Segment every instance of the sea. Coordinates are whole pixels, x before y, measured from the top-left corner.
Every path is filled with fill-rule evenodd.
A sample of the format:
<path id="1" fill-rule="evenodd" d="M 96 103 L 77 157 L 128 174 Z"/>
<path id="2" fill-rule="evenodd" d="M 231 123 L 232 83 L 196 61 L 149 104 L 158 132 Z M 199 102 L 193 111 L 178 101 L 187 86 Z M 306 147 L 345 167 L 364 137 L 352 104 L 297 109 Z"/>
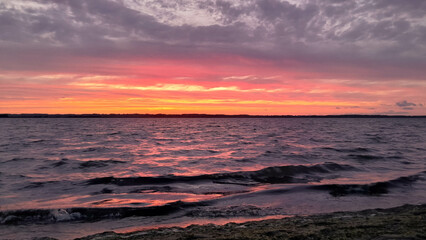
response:
<path id="1" fill-rule="evenodd" d="M 426 204 L 426 118 L 301 118 L 0 118 L 0 239 L 30 239 L 40 237 L 51 237 L 59 239 L 72 239 L 106 231 L 124 232 L 172 226 L 184 227 L 193 224 L 220 224 L 332 212 L 394 207 L 406 204 Z"/>

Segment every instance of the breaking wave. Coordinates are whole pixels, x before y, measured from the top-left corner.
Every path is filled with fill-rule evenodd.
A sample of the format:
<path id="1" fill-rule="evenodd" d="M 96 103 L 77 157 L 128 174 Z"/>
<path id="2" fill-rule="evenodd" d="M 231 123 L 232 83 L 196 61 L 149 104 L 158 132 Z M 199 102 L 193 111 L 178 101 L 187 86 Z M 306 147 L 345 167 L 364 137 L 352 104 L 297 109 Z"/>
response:
<path id="1" fill-rule="evenodd" d="M 154 216 L 167 215 L 181 210 L 185 208 L 197 206 L 202 206 L 203 202 L 192 203 L 177 201 L 160 206 L 129 208 L 124 207 L 118 208 L 73 208 L 51 209 L 37 209 L 21 210 L 0 212 L 0 224 L 10 225 L 34 223 L 43 224 L 59 222 L 69 222 L 73 221 L 86 222 L 97 221 L 105 219 L 115 219 L 140 216 Z"/>
<path id="2" fill-rule="evenodd" d="M 395 188 L 408 186 L 413 183 L 420 180 L 425 180 L 426 171 L 425 171 L 409 176 L 400 177 L 392 180 L 387 181 L 377 182 L 366 184 L 333 184 L 319 185 L 310 187 L 311 189 L 320 190 L 324 190 L 329 191 L 329 194 L 336 197 L 340 196 L 353 195 L 378 195 L 385 194 L 389 193 L 390 189 Z"/>
<path id="3" fill-rule="evenodd" d="M 211 180 L 216 183 L 229 184 L 235 184 L 248 185 L 262 183 L 298 183 L 317 182 L 324 178 L 320 174 L 332 173 L 334 172 L 341 171 L 356 170 L 356 168 L 350 165 L 327 162 L 327 163 L 312 165 L 298 165 L 278 166 L 270 167 L 255 171 L 234 172 L 226 173 L 209 174 L 194 176 L 176 176 L 172 175 L 153 177 L 130 177 L 124 178 L 108 177 L 96 178 L 85 181 L 89 185 L 102 184 L 111 184 L 121 186 L 126 186 L 150 184 L 168 184 L 180 182 L 194 182 Z"/>

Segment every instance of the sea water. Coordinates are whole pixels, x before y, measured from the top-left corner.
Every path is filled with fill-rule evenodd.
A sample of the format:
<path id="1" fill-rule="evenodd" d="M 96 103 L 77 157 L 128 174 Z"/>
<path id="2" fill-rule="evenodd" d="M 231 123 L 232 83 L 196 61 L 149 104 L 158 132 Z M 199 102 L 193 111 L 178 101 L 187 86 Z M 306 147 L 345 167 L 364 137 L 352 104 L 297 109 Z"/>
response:
<path id="1" fill-rule="evenodd" d="M 296 215 L 392 207 L 401 205 L 426 203 L 426 118 L 5 118 L 0 120 L 0 239 L 15 239 L 48 236 L 64 240 L 104 231 L 122 232 L 165 226 L 185 226 L 191 224 L 238 222 Z"/>

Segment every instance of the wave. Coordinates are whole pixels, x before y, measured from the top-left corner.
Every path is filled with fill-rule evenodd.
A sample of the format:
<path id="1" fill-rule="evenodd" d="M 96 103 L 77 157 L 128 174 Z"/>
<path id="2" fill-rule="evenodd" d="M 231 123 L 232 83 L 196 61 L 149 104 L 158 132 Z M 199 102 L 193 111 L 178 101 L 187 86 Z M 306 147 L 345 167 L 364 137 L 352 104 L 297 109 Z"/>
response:
<path id="1" fill-rule="evenodd" d="M 8 211 L 0 212 L 0 224 L 7 225 L 32 224 L 44 224 L 60 222 L 70 222 L 74 221 L 83 222 L 92 222 L 107 219 L 117 219 L 129 217 L 152 216 L 158 216 L 171 214 L 187 208 L 206 205 L 206 203 L 202 202 L 193 203 L 180 201 L 176 201 L 162 206 L 141 207 L 133 208 L 129 207 L 113 208 L 73 208 L 51 209 L 33 209 Z"/>
<path id="2" fill-rule="evenodd" d="M 319 185 L 310 187 L 310 189 L 319 190 L 325 190 L 329 191 L 329 194 L 335 197 L 341 196 L 352 195 L 380 195 L 389 193 L 389 190 L 393 188 L 404 187 L 408 186 L 413 183 L 420 180 L 425 180 L 424 176 L 426 173 L 426 171 L 424 171 L 414 175 L 401 177 L 391 180 L 387 181 L 377 182 L 366 184 L 333 184 Z"/>
<path id="3" fill-rule="evenodd" d="M 44 187 L 46 184 L 59 183 L 58 181 L 47 181 L 43 182 L 32 182 L 27 185 L 21 189 L 26 189 L 37 188 Z"/>
<path id="4" fill-rule="evenodd" d="M 100 160 L 96 161 L 90 160 L 92 161 L 86 161 L 82 163 L 79 164 L 79 168 L 89 168 L 94 167 L 98 168 L 101 167 L 105 167 L 111 164 L 114 164 L 125 163 L 124 161 L 114 160 Z"/>
<path id="5" fill-rule="evenodd" d="M 116 132 L 109 133 L 105 134 L 110 136 L 122 134 L 122 132 L 120 131 Z"/>
<path id="6" fill-rule="evenodd" d="M 61 160 L 50 165 L 53 167 L 60 167 L 60 166 L 68 164 L 68 159 L 66 158 L 62 158 Z"/>
<path id="7" fill-rule="evenodd" d="M 326 150 L 330 150 L 338 152 L 349 153 L 363 153 L 370 152 L 371 150 L 367 148 L 358 147 L 354 148 L 344 148 L 344 149 L 329 147 L 324 147 L 321 149 Z"/>
<path id="8" fill-rule="evenodd" d="M 18 157 L 15 157 L 15 158 L 2 162 L 5 163 L 17 162 L 26 161 L 34 161 L 35 159 L 36 158 L 32 158 L 20 157 L 22 158 Z"/>
<path id="9" fill-rule="evenodd" d="M 365 154 L 349 154 L 348 157 L 361 161 L 376 160 L 381 160 L 385 158 L 386 157 L 381 156 Z"/>
<path id="10" fill-rule="evenodd" d="M 209 174 L 193 176 L 178 176 L 172 175 L 152 177 L 130 177 L 124 178 L 106 177 L 90 179 L 86 181 L 86 185 L 107 184 L 111 184 L 121 186 L 126 186 L 150 184 L 167 184 L 185 182 L 212 181 L 221 184 L 228 184 L 251 185 L 262 183 L 303 183 L 320 181 L 323 177 L 316 174 L 329 173 L 340 171 L 356 170 L 356 168 L 350 165 L 333 163 L 327 163 L 312 165 L 299 165 L 277 166 L 265 168 L 257 171 L 249 171 Z"/>

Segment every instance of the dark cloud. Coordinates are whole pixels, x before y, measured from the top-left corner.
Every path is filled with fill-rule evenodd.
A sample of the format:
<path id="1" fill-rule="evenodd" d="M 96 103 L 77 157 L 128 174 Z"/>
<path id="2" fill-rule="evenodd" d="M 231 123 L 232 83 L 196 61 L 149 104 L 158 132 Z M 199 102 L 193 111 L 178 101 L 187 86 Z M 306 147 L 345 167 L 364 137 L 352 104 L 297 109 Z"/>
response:
<path id="1" fill-rule="evenodd" d="M 406 78 L 424 80 L 426 59 L 426 25 L 423 19 L 426 1 L 383 0 L 375 1 L 312 1 L 296 4 L 292 2 L 273 0 L 247 1 L 214 0 L 201 2 L 185 0 L 176 2 L 164 1 L 155 1 L 146 6 L 156 11 L 149 11 L 131 1 L 119 0 L 38 0 L 31 3 L 26 3 L 27 7 L 18 7 L 18 3 L 25 6 L 25 1 L 20 1 L 0 4 L 0 51 L 16 53 L 0 57 L 0 64 L 3 69 L 10 68 L 16 69 L 30 67 L 26 62 L 37 52 L 39 62 L 45 62 L 46 67 L 55 65 L 62 59 L 78 59 L 90 56 L 98 61 L 109 60 L 140 60 L 156 58 L 196 59 L 203 58 L 207 59 L 216 54 L 221 54 L 265 61 L 284 69 L 295 69 L 305 71 L 326 73 L 334 77 L 353 77 L 361 80 L 378 79 L 395 79 Z M 212 19 L 210 23 L 201 23 L 187 14 L 199 11 L 206 18 Z M 179 15 L 177 12 L 191 8 L 192 12 Z"/>
<path id="2" fill-rule="evenodd" d="M 398 103 L 397 101 L 396 106 L 403 107 L 417 106 L 415 105 L 417 104 L 410 102 L 408 102 L 405 100 L 399 102 Z M 412 109 L 411 107 L 410 111 Z"/>

